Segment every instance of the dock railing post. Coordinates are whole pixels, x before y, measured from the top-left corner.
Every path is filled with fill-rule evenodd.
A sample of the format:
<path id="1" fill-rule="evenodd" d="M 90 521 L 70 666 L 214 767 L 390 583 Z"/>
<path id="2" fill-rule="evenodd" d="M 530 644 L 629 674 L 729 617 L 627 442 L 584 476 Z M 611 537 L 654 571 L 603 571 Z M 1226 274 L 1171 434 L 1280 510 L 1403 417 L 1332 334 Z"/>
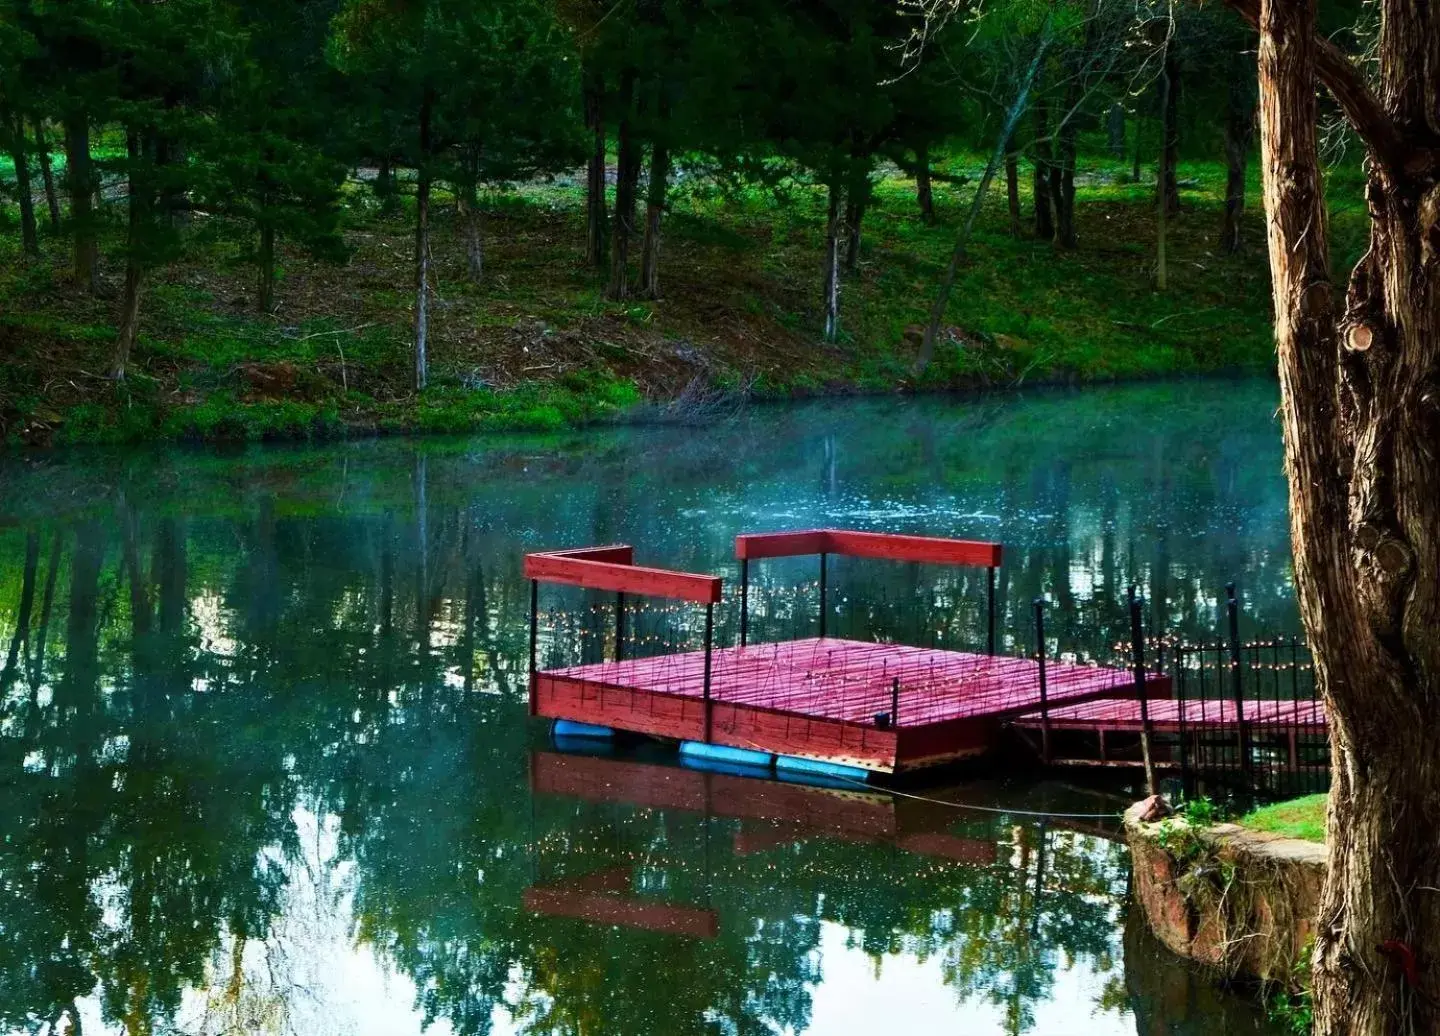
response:
<path id="1" fill-rule="evenodd" d="M 900 681 L 898 676 L 892 679 L 891 697 L 892 701 L 891 718 L 891 726 L 898 729 L 899 725 L 899 719 Z"/>
<path id="2" fill-rule="evenodd" d="M 819 557 L 820 562 L 819 575 L 819 638 L 825 638 L 827 631 L 827 567 L 828 556 L 827 552 L 821 551 Z"/>
<path id="3" fill-rule="evenodd" d="M 1048 707 L 1047 672 L 1047 654 L 1044 623 L 1044 599 L 1037 597 L 1033 603 L 1035 619 L 1039 693 L 1042 724 L 1042 762 L 1048 766 L 1051 761 L 1051 734 Z"/>
<path id="4" fill-rule="evenodd" d="M 1179 746 L 1181 774 L 1181 787 L 1186 795 L 1190 795 L 1190 766 L 1186 710 L 1185 649 L 1183 644 L 1177 643 L 1172 653 L 1173 687 L 1177 707 Z"/>
<path id="5" fill-rule="evenodd" d="M 535 714 L 536 663 L 537 659 L 538 627 L 538 580 L 531 579 L 530 584 L 530 616 L 529 639 L 529 701 L 531 715 Z"/>
<path id="6" fill-rule="evenodd" d="M 1157 790 L 1152 754 L 1151 727 L 1148 704 L 1147 677 L 1145 666 L 1145 655 L 1142 619 L 1142 603 L 1135 595 L 1135 588 L 1130 586 L 1130 614 L 1133 662 L 1136 691 L 1140 704 L 1142 731 L 1141 738 L 1147 793 L 1153 795 Z"/>
<path id="7" fill-rule="evenodd" d="M 1231 691 L 1236 711 L 1237 739 L 1239 754 L 1239 767 L 1242 780 L 1248 781 L 1250 777 L 1249 748 L 1244 711 L 1242 666 L 1238 619 L 1238 602 L 1235 583 L 1230 581 L 1226 585 L 1231 687 Z"/>
<path id="8" fill-rule="evenodd" d="M 740 603 L 739 638 L 741 647 L 746 646 L 748 638 L 748 588 L 749 584 L 748 559 L 741 559 L 740 566 Z"/>
<path id="9" fill-rule="evenodd" d="M 615 661 L 620 663 L 624 658 L 625 618 L 625 593 L 621 591 L 616 593 L 616 636 Z"/>
<path id="10" fill-rule="evenodd" d="M 713 634 L 714 618 L 714 603 L 707 603 L 704 642 L 703 696 L 704 708 L 704 742 L 710 744 L 712 733 L 712 703 L 711 698 Z"/>
<path id="11" fill-rule="evenodd" d="M 995 601 L 996 579 L 996 568 L 992 565 L 987 568 L 987 652 L 991 655 L 996 654 Z"/>

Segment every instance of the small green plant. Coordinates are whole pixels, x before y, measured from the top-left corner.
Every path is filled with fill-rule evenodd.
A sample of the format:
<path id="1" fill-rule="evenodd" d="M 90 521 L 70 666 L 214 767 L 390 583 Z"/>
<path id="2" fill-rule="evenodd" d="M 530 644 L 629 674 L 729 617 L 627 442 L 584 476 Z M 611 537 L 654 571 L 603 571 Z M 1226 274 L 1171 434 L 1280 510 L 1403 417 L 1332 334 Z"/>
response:
<path id="1" fill-rule="evenodd" d="M 1313 947 L 1313 938 L 1304 947 L 1292 968 L 1290 987 L 1276 990 L 1269 1001 L 1268 1014 L 1271 1020 L 1284 1027 L 1296 1036 L 1307 1036 L 1312 1032 L 1314 1023 L 1313 998 L 1311 987 L 1311 966 Z"/>

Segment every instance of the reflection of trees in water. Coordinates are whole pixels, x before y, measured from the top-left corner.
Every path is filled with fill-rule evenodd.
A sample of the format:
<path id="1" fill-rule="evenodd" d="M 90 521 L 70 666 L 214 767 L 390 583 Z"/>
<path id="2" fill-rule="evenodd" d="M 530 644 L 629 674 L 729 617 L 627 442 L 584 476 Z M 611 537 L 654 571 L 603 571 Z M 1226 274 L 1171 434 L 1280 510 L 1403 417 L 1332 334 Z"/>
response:
<path id="1" fill-rule="evenodd" d="M 515 1008 L 531 1031 L 710 1032 L 719 1023 L 745 1033 L 807 1024 L 823 923 L 845 925 L 872 956 L 903 952 L 938 961 L 958 995 L 1000 1004 L 1020 1032 L 1062 968 L 1078 957 L 1103 970 L 1113 959 L 1118 862 L 1062 830 L 956 825 L 1003 846 L 994 865 L 953 864 L 880 846 L 811 839 L 747 855 L 733 851 L 734 822 L 711 820 L 709 870 L 696 864 L 703 817 L 538 803 L 534 825 L 523 750 L 531 731 L 522 706 L 528 594 L 519 569 L 521 549 L 601 538 L 634 539 L 653 559 L 707 569 L 725 564 L 737 526 L 819 521 L 854 501 L 859 471 L 868 496 L 971 507 L 1003 472 L 1002 525 L 1019 529 L 1001 589 L 1013 618 L 1040 592 L 1087 623 L 1110 607 L 1090 589 L 1138 578 L 1169 586 L 1171 615 L 1198 615 L 1219 564 L 1243 566 L 1247 584 L 1273 588 L 1256 611 L 1284 614 L 1282 534 L 1257 521 L 1206 539 L 1205 507 L 1267 507 L 1247 466 L 1211 478 L 1201 448 L 1179 431 L 1164 439 L 1148 475 L 1118 477 L 1114 549 L 1107 552 L 1093 460 L 1042 427 L 1021 443 L 1004 410 L 962 430 L 935 421 L 915 475 L 904 424 L 857 437 L 823 416 L 676 440 L 646 432 L 616 438 L 631 447 L 572 456 L 500 449 L 471 453 L 370 444 L 370 473 L 341 472 L 346 451 L 301 451 L 219 467 L 200 457 L 109 472 L 114 496 L 96 500 L 71 521 L 0 530 L 0 925 L 0 1026 L 38 1032 L 97 990 L 107 1018 L 135 1034 L 165 1027 L 188 986 L 231 987 L 246 949 L 266 942 L 300 852 L 292 816 L 296 803 L 338 819 L 334 860 L 352 861 L 357 935 L 415 980 L 424 1013 L 469 1034 L 487 1031 L 494 1006 L 527 990 Z M 716 940 L 687 942 L 661 935 L 627 934 L 618 953 L 612 932 L 520 911 L 521 893 L 536 880 L 535 835 L 573 868 L 644 861 L 647 894 L 709 902 L 723 919 Z M 934 609 L 957 626 L 972 621 L 980 587 L 972 573 L 931 573 L 902 566 L 875 573 L 875 595 Z M 73 472 L 50 472 L 65 492 L 84 499 L 86 482 Z M 804 473 L 833 503 L 815 504 L 794 488 Z M 920 528 L 985 534 L 992 526 L 948 527 L 930 511 Z M 1136 525 L 1132 495 L 1143 489 L 1153 516 Z M 1165 553 L 1140 551 L 1163 521 Z M 772 455 L 751 451 L 762 441 L 798 444 Z M 656 467 L 656 443 L 682 443 Z M 18 487 L 44 508 L 39 482 Z"/>

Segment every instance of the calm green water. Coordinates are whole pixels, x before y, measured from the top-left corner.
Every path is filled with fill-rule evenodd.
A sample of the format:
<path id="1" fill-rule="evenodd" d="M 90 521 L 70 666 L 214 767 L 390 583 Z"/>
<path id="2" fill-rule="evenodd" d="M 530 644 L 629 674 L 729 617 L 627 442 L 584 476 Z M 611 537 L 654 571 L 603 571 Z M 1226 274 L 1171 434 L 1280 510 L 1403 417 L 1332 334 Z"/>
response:
<path id="1" fill-rule="evenodd" d="M 525 714 L 526 549 L 628 540 L 648 562 L 729 574 L 735 532 L 821 524 L 1001 539 L 1008 548 L 1000 586 L 1002 631 L 1024 643 L 1032 597 L 1047 595 L 1061 636 L 1105 639 L 1122 627 L 1124 586 L 1139 584 L 1150 620 L 1195 636 L 1211 629 L 1224 582 L 1237 580 L 1254 630 L 1294 628 L 1274 386 L 1227 381 L 961 402 L 863 402 L 756 410 L 716 427 L 614 430 L 555 440 L 378 441 L 313 448 L 75 454 L 6 461 L 0 477 L 0 1031 L 114 1033 L 532 1033 L 601 1034 L 954 1032 L 1071 1034 L 1267 1032 L 1252 1002 L 1216 993 L 1150 944 L 1127 904 L 1127 857 L 1094 820 L 1022 812 L 1106 813 L 1117 799 L 1051 782 L 979 777 L 925 794 L 958 806 L 701 777 L 660 760 L 558 756 Z M 914 566 L 837 572 L 838 621 L 978 636 L 974 586 Z M 582 601 L 551 604 L 562 623 L 544 650 L 584 649 L 599 615 Z M 810 621 L 788 584 L 814 574 L 767 568 L 777 632 Z"/>

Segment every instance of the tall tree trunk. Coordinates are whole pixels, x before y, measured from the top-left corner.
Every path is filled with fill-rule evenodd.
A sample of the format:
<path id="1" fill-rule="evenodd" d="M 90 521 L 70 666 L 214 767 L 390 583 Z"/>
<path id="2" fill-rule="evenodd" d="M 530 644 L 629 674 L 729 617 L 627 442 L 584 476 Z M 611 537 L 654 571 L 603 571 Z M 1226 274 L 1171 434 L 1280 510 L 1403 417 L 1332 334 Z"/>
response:
<path id="1" fill-rule="evenodd" d="M 419 148 L 420 167 L 418 171 L 415 264 L 416 301 L 414 330 L 415 346 L 415 389 L 423 392 L 428 382 L 429 282 L 430 258 L 429 232 L 431 183 L 431 124 L 433 101 L 433 92 L 427 88 L 423 96 L 419 116 Z"/>
<path id="2" fill-rule="evenodd" d="M 1167 45 L 1162 73 L 1164 85 L 1162 93 L 1161 116 L 1162 120 L 1161 175 L 1157 177 L 1157 188 L 1162 194 L 1167 214 L 1173 216 L 1181 211 L 1177 177 L 1179 141 L 1179 127 L 1178 123 L 1180 82 L 1178 57 L 1174 46 Z"/>
<path id="3" fill-rule="evenodd" d="M 1126 123 L 1126 114 L 1124 106 L 1117 101 L 1112 104 L 1107 114 L 1107 124 L 1108 146 L 1113 158 L 1117 160 L 1123 160 L 1126 155 L 1125 133 Z"/>
<path id="4" fill-rule="evenodd" d="M 586 215 L 587 221 L 586 262 L 598 270 L 604 270 L 607 258 L 606 222 L 606 138 L 603 107 L 604 89 L 603 77 L 591 67 L 583 75 L 583 98 L 585 123 L 591 134 L 590 152 L 587 164 L 587 188 Z"/>
<path id="5" fill-rule="evenodd" d="M 381 215 L 393 217 L 398 207 L 398 192 L 394 164 L 390 154 L 385 154 L 379 159 L 375 184 L 375 193 L 380 202 Z"/>
<path id="6" fill-rule="evenodd" d="M 1048 103 L 1043 93 L 1036 97 L 1035 106 L 1034 176 L 1033 193 L 1035 236 L 1041 240 L 1053 240 L 1055 233 L 1052 205 L 1053 192 L 1050 181 L 1052 148 L 1050 134 Z"/>
<path id="7" fill-rule="evenodd" d="M 1138 116 L 1135 121 L 1133 155 L 1131 175 L 1131 182 L 1139 184 L 1142 174 L 1142 123 Z"/>
<path id="8" fill-rule="evenodd" d="M 832 183 L 829 188 L 823 286 L 823 301 L 824 339 L 828 342 L 837 341 L 839 334 L 840 259 L 841 253 L 840 239 L 843 233 L 843 217 L 842 188 L 836 183 Z"/>
<path id="9" fill-rule="evenodd" d="M 1019 238 L 1022 232 L 1022 215 L 1019 189 L 1018 156 L 1014 148 L 1013 133 L 1005 144 L 1005 167 L 1007 198 L 1007 207 L 1010 223 L 1010 232 L 1012 237 Z"/>
<path id="10" fill-rule="evenodd" d="M 916 169 L 915 176 L 917 204 L 924 224 L 931 225 L 936 224 L 930 169 L 929 143 L 921 143 L 915 147 Z"/>
<path id="11" fill-rule="evenodd" d="M 643 298 L 654 299 L 659 298 L 659 269 L 663 212 L 665 211 L 670 165 L 669 148 L 657 142 L 652 148 L 646 207 L 646 215 L 642 251 L 640 294 Z"/>
<path id="12" fill-rule="evenodd" d="M 1175 177 L 1170 167 L 1171 150 L 1167 143 L 1170 138 L 1168 123 L 1172 85 L 1170 74 L 1171 62 L 1167 52 L 1160 78 L 1160 101 L 1162 112 L 1167 113 L 1167 120 L 1162 120 L 1162 141 L 1157 169 L 1157 186 L 1155 199 L 1157 215 L 1157 257 L 1155 283 L 1158 290 L 1163 291 L 1167 290 L 1168 274 L 1168 218 L 1171 211 L 1169 203 L 1170 194 L 1165 185 Z"/>
<path id="13" fill-rule="evenodd" d="M 1030 92 L 1043 60 L 1050 41 L 1052 15 L 1047 13 L 1039 34 L 1034 55 L 1017 89 L 1016 94 L 1007 112 L 1006 119 L 976 191 L 965 223 L 958 235 L 940 288 L 930 310 L 929 318 L 914 368 L 916 373 L 922 373 L 933 357 L 934 345 L 958 272 L 959 266 L 967 251 L 970 238 L 990 185 L 1006 154 L 1016 126 L 1028 103 Z"/>
<path id="14" fill-rule="evenodd" d="M 1224 130 L 1224 147 L 1227 164 L 1227 181 L 1224 213 L 1218 246 L 1221 254 L 1235 254 L 1241 248 L 1241 226 L 1245 200 L 1246 169 L 1255 126 L 1255 102 L 1248 79 L 1248 60 L 1243 51 L 1237 51 L 1238 67 L 1234 69 L 1228 91 L 1227 115 Z"/>
<path id="15" fill-rule="evenodd" d="M 61 212 L 54 179 L 50 148 L 44 130 L 44 119 L 36 117 L 33 121 L 37 153 L 44 186 L 51 230 L 58 233 L 61 226 Z"/>
<path id="16" fill-rule="evenodd" d="M 1078 244 L 1074 212 L 1075 194 L 1076 132 L 1075 120 L 1072 116 L 1079 101 L 1077 72 L 1072 84 L 1067 102 L 1065 120 L 1059 130 L 1058 164 L 1051 169 L 1051 182 L 1055 213 L 1055 241 L 1061 248 L 1074 249 Z"/>
<path id="17" fill-rule="evenodd" d="M 152 216 L 153 203 L 152 188 L 141 170 L 147 148 L 139 133 L 131 129 L 128 135 L 128 148 L 131 168 L 127 193 L 128 226 L 126 254 L 126 275 L 121 307 L 119 328 L 111 372 L 116 382 L 126 379 L 130 357 L 138 334 L 139 313 L 144 284 L 144 237 Z"/>
<path id="18" fill-rule="evenodd" d="M 847 199 L 845 215 L 846 243 L 844 262 L 844 272 L 853 273 L 857 272 L 862 242 L 862 225 L 868 202 L 870 189 L 868 181 L 861 186 L 847 193 Z"/>
<path id="19" fill-rule="evenodd" d="M 262 215 L 259 231 L 259 238 L 257 284 L 257 308 L 261 314 L 270 314 L 274 308 L 275 258 L 275 231 L 272 221 L 267 217 Z"/>
<path id="20" fill-rule="evenodd" d="M 468 273 L 471 281 L 477 284 L 482 282 L 484 273 L 483 216 L 478 203 L 477 190 L 478 162 L 465 170 L 457 187 L 457 208 L 465 241 Z"/>
<path id="21" fill-rule="evenodd" d="M 64 121 L 67 157 L 66 178 L 70 203 L 73 244 L 73 276 L 78 286 L 93 293 L 99 292 L 99 255 L 94 198 L 96 187 L 90 153 L 90 133 L 87 115 L 82 112 L 69 112 Z"/>
<path id="22" fill-rule="evenodd" d="M 615 300 L 623 300 L 629 296 L 629 244 L 634 229 L 639 171 L 641 167 L 641 148 L 633 133 L 633 113 L 635 72 L 627 68 L 622 74 L 619 101 L 621 109 L 618 131 L 617 180 L 615 206 L 611 238 L 611 265 L 607 296 Z"/>
<path id="23" fill-rule="evenodd" d="M 17 192 L 21 218 L 22 246 L 24 253 L 32 257 L 38 257 L 40 253 L 29 164 L 28 151 L 23 119 L 4 110 L 0 110 L 0 126 L 8 138 L 10 154 L 15 167 L 17 184 Z"/>
<path id="24" fill-rule="evenodd" d="M 1433 739 L 1440 720 L 1440 418 L 1440 268 L 1434 249 L 1440 237 L 1440 190 L 1435 184 L 1433 113 L 1440 109 L 1440 81 L 1433 62 L 1440 45 L 1440 8 L 1382 0 L 1378 48 L 1379 96 L 1327 39 L 1317 36 L 1316 0 L 1260 0 L 1258 7 L 1261 148 L 1297 591 L 1331 725 L 1332 779 L 1327 829 L 1328 864 L 1312 960 L 1317 1036 L 1440 1033 L 1440 756 Z M 1331 286 L 1326 211 L 1318 150 L 1317 71 L 1367 146 L 1370 249 L 1354 268 L 1343 307 Z"/>

